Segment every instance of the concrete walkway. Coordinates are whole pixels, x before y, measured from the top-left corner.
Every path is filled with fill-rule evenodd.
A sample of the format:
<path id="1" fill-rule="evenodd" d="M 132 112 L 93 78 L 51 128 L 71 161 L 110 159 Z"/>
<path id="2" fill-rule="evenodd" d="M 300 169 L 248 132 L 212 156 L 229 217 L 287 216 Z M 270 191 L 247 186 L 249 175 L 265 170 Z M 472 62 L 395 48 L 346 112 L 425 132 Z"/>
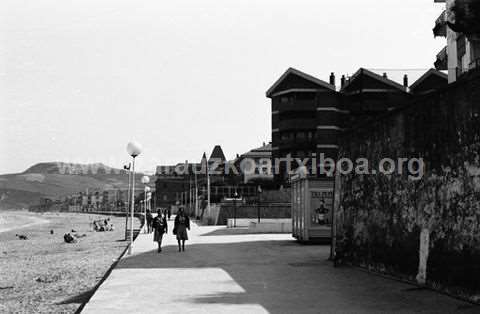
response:
<path id="1" fill-rule="evenodd" d="M 139 235 L 134 245 L 133 255 L 124 257 L 85 307 L 82 313 L 276 313 L 452 313 L 479 313 L 480 308 L 437 293 L 369 274 L 349 267 L 334 268 L 328 260 L 329 246 L 309 246 L 297 244 L 288 234 L 253 235 L 223 227 L 199 226 L 193 224 L 185 252 L 178 252 L 175 238 L 171 233 L 172 227 L 170 222 L 169 234 L 165 237 L 163 253 L 157 254 L 151 235 Z"/>

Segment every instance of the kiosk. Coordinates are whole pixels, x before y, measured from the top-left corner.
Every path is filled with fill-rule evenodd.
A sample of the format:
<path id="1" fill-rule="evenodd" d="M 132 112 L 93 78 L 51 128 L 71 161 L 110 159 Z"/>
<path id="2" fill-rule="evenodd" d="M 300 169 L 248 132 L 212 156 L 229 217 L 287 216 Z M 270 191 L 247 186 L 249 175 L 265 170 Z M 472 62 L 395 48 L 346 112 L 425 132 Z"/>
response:
<path id="1" fill-rule="evenodd" d="M 332 214 L 334 199 L 334 179 L 310 177 L 297 175 L 292 178 L 292 234 L 298 241 L 305 242 L 326 242 L 331 239 L 332 225 Z"/>

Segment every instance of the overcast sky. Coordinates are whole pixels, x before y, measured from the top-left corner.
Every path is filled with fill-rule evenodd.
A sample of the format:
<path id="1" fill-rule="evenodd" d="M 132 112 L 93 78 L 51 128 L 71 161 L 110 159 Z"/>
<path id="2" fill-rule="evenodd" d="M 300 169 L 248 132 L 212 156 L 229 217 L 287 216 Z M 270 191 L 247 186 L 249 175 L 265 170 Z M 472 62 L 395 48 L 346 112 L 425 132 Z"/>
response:
<path id="1" fill-rule="evenodd" d="M 429 0 L 339 0 L 331 1 L 193 0 L 189 1 L 127 0 L 71 0 L 42 1 L 2 0 L 0 6 L 0 173 L 20 172 L 35 163 L 44 161 L 103 162 L 118 168 L 129 158 L 124 148 L 129 140 L 139 141 L 144 147 L 144 152 L 138 159 L 139 169 L 152 171 L 157 164 L 170 164 L 185 160 L 198 161 L 205 150 L 209 154 L 215 144 L 221 144 L 228 159 L 271 140 L 270 103 L 264 93 L 286 69 L 291 66 L 327 81 L 330 73 L 351 74 L 361 66 L 368 68 L 411 69 L 432 67 L 436 54 L 445 44 L 445 38 L 433 38 L 432 29 L 435 20 L 444 7 Z M 404 71 L 391 71 L 390 77 L 402 78 Z M 423 73 L 409 70 L 411 81 Z"/>

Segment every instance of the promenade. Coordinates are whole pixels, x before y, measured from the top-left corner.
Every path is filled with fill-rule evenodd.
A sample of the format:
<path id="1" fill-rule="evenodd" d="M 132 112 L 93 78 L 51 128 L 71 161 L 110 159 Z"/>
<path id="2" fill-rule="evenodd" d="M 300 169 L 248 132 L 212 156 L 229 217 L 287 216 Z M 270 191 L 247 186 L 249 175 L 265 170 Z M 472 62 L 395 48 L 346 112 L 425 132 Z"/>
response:
<path id="1" fill-rule="evenodd" d="M 82 313 L 278 313 L 437 313 L 478 313 L 479 307 L 431 291 L 377 276 L 349 267 L 334 268 L 328 260 L 329 246 L 298 245 L 289 234 L 243 234 L 242 230 L 228 230 L 224 227 L 198 226 L 193 222 L 185 252 L 178 252 L 175 238 L 171 233 L 173 221 L 169 221 L 169 233 L 164 239 L 163 253 L 157 253 L 151 235 L 140 234 L 135 242 L 133 254 L 123 258 L 85 306 Z"/>

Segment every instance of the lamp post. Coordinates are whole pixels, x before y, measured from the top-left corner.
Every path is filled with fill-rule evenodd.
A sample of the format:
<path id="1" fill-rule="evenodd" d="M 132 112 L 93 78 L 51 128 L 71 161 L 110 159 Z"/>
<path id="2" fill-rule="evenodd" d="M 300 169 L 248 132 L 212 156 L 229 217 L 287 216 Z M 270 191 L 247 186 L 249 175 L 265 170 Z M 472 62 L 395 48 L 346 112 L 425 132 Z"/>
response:
<path id="1" fill-rule="evenodd" d="M 258 186 L 257 190 L 258 194 L 257 211 L 258 223 L 260 223 L 260 203 L 262 190 L 261 186 Z"/>
<path id="2" fill-rule="evenodd" d="M 146 224 L 146 220 L 147 202 L 147 192 L 151 191 L 147 184 L 151 181 L 150 180 L 148 176 L 144 175 L 141 179 L 141 183 L 144 184 L 144 223 L 143 230 L 144 228 L 144 233 L 146 233 L 146 229 L 145 228 Z"/>
<path id="3" fill-rule="evenodd" d="M 129 256 L 130 255 L 132 254 L 133 244 L 133 224 L 134 214 L 135 192 L 135 158 L 139 155 L 141 154 L 142 148 L 140 144 L 136 142 L 129 142 L 126 148 L 127 152 L 131 157 L 132 155 L 132 181 L 131 204 L 131 210 L 130 233 L 130 243 L 128 251 Z"/>
<path id="4" fill-rule="evenodd" d="M 124 170 L 127 170 L 128 172 L 128 184 L 127 199 L 127 203 L 125 207 L 125 241 L 127 241 L 128 237 L 128 213 L 130 202 L 131 197 L 130 196 L 131 175 L 131 163 L 129 163 L 128 166 L 124 165 Z"/>
<path id="5" fill-rule="evenodd" d="M 236 214 L 237 210 L 236 206 L 236 202 L 238 195 L 237 191 L 235 191 L 234 196 L 234 228 L 236 228 L 236 216 L 237 216 Z"/>

